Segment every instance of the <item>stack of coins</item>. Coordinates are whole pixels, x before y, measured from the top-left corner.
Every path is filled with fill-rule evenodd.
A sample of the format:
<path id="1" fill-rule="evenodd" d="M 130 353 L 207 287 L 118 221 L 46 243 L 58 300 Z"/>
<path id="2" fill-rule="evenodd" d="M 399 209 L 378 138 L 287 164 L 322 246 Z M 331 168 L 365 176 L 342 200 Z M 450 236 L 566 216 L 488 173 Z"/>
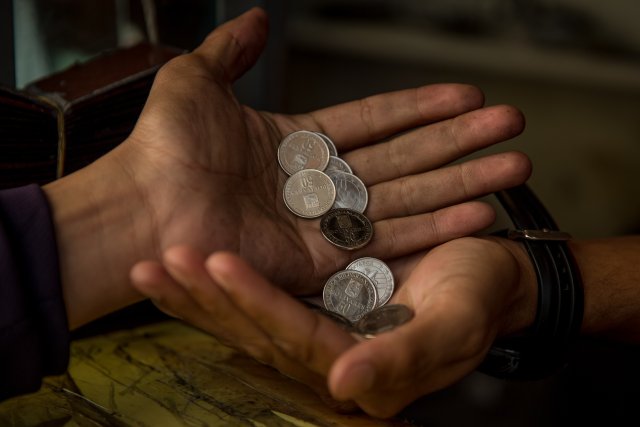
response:
<path id="1" fill-rule="evenodd" d="M 287 135 L 280 143 L 277 154 L 280 167 L 289 176 L 284 186 L 283 195 L 285 204 L 290 211 L 299 217 L 311 219 L 321 217 L 321 232 L 329 242 L 343 249 L 352 250 L 364 247 L 373 237 L 373 226 L 364 213 L 368 203 L 368 192 L 366 186 L 353 172 L 350 166 L 339 157 L 335 145 L 329 137 L 319 132 L 300 130 Z"/>
<path id="2" fill-rule="evenodd" d="M 322 312 L 344 328 L 365 338 L 371 338 L 382 332 L 389 331 L 413 318 L 413 311 L 407 306 L 400 304 L 387 304 L 395 289 L 395 281 L 391 270 L 386 263 L 376 258 L 370 257 L 363 257 L 353 261 L 344 269 L 333 274 L 326 282 L 323 289 L 322 300 L 325 308 Z"/>
<path id="3" fill-rule="evenodd" d="M 306 304 L 311 310 L 318 312 L 331 320 L 343 329 L 351 333 L 367 339 L 373 338 L 380 333 L 389 331 L 407 322 L 413 318 L 414 314 L 412 310 L 405 305 L 399 304 L 388 304 L 377 308 L 367 313 L 357 321 L 353 322 L 339 314 L 328 310 L 307 299 L 302 299 L 302 302 Z"/>
<path id="4" fill-rule="evenodd" d="M 370 257 L 364 257 L 351 262 L 345 269 L 335 273 L 326 281 L 323 291 L 323 301 L 327 310 L 337 313 L 352 322 L 356 322 L 373 310 L 386 304 L 390 299 L 395 287 L 393 275 L 389 267 L 381 260 Z"/>
<path id="5" fill-rule="evenodd" d="M 320 230 L 327 241 L 342 249 L 353 250 L 361 248 L 369 243 L 373 235 L 373 227 L 369 219 L 364 215 L 368 202 L 368 192 L 366 186 L 353 172 L 349 164 L 339 157 L 335 144 L 328 136 L 318 132 L 302 130 L 290 133 L 280 143 L 277 153 L 279 165 L 288 176 L 283 191 L 284 202 L 288 209 L 298 217 L 310 219 L 321 217 Z M 411 319 L 413 313 L 407 306 L 395 304 L 386 306 L 395 288 L 392 272 L 384 262 L 375 258 L 365 257 L 353 261 L 347 268 L 332 275 L 325 284 L 322 297 L 324 308 L 318 307 L 321 311 L 346 328 L 362 336 L 371 337 L 377 333 L 391 329 Z"/>

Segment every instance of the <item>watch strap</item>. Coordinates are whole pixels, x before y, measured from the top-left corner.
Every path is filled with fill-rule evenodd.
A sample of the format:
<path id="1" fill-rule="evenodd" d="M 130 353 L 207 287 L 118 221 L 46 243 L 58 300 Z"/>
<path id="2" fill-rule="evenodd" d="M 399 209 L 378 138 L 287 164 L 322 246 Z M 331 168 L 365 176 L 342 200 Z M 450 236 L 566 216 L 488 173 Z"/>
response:
<path id="1" fill-rule="evenodd" d="M 571 235 L 560 231 L 552 217 L 530 188 L 526 184 L 496 193 L 496 196 L 515 226 L 515 230 L 508 230 L 501 233 L 504 237 L 522 241 L 533 265 L 538 283 L 538 297 L 535 322 L 523 335 L 501 338 L 495 342 L 479 370 L 497 377 L 517 379 L 539 379 L 553 374 L 566 364 L 567 358 L 579 332 L 583 315 L 583 293 L 580 274 L 567 242 Z"/>

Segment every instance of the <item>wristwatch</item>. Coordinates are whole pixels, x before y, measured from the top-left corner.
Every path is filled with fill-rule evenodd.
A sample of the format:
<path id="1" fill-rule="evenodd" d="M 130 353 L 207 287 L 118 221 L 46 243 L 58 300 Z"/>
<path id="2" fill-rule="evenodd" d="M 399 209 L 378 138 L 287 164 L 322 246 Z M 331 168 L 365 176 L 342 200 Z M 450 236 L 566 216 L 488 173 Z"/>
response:
<path id="1" fill-rule="evenodd" d="M 572 237 L 567 233 L 560 231 L 550 214 L 531 189 L 526 184 L 496 193 L 496 197 L 513 223 L 515 229 L 494 233 L 523 243 L 532 262 L 536 274 L 538 286 L 538 296 L 536 317 L 533 325 L 522 334 L 498 339 L 490 349 L 483 363 L 479 366 L 478 370 L 498 378 L 528 380 L 541 379 L 552 375 L 567 365 L 569 355 L 575 344 L 582 322 L 584 301 L 582 284 L 579 271 L 567 242 Z"/>

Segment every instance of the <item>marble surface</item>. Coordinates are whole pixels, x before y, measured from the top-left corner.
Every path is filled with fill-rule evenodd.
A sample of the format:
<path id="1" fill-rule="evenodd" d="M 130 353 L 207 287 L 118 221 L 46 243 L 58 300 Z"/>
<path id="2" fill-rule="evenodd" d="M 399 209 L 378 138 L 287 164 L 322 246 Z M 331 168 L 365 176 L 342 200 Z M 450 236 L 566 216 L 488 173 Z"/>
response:
<path id="1" fill-rule="evenodd" d="M 166 321 L 158 323 L 73 341 L 68 372 L 61 376 L 47 378 L 39 392 L 11 399 L 0 404 L 0 426 L 65 426 L 165 427 L 176 426 L 292 426 L 303 427 L 326 426 L 408 426 L 402 421 L 372 419 L 359 412 L 344 413 L 341 406 L 322 397 L 309 388 L 221 344 L 212 337 L 177 321 Z"/>

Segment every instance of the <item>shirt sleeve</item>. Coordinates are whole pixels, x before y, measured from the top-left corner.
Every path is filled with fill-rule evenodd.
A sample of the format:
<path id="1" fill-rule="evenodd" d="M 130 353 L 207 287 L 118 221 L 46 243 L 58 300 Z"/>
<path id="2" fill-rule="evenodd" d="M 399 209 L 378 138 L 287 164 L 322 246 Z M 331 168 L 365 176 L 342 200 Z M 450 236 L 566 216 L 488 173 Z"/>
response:
<path id="1" fill-rule="evenodd" d="M 0 191 L 0 401 L 13 396 L 38 391 L 44 376 L 65 373 L 69 360 L 69 343 L 70 337 L 62 292 L 55 234 L 49 204 L 43 191 L 37 184 Z"/>

